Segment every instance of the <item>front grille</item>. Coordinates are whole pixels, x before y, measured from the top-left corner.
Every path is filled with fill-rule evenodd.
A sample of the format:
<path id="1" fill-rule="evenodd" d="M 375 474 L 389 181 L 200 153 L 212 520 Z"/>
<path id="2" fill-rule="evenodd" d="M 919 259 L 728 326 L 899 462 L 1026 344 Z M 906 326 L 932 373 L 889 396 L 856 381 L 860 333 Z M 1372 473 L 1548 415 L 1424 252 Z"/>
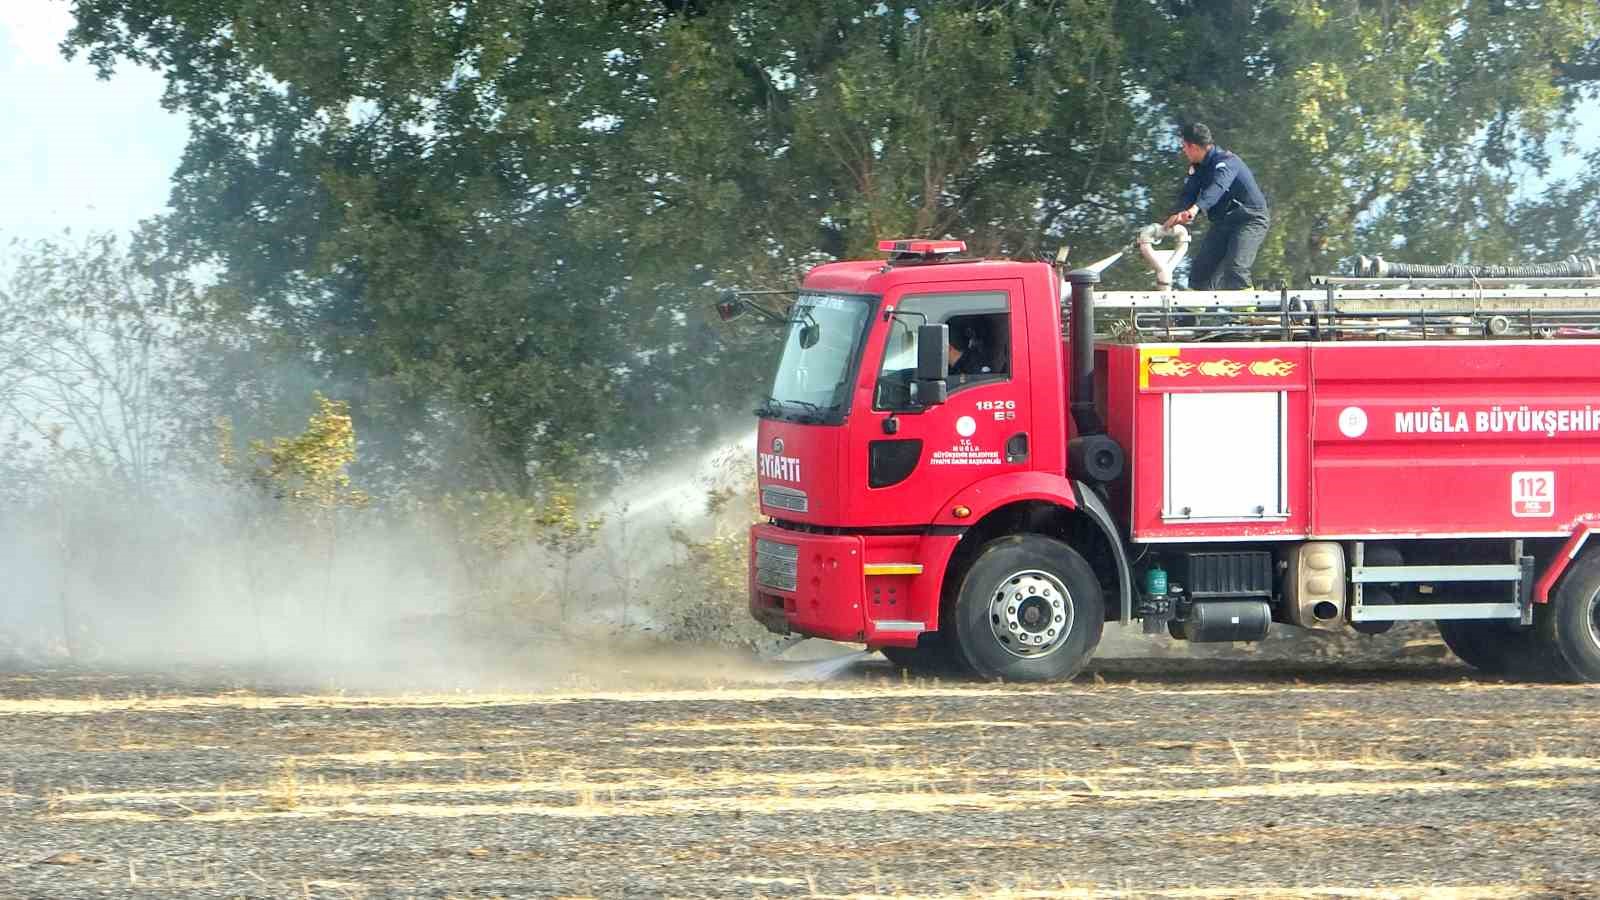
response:
<path id="1" fill-rule="evenodd" d="M 796 590 L 798 581 L 798 562 L 799 550 L 798 546 L 759 538 L 756 547 L 756 556 L 757 582 L 762 585 L 780 590 L 791 591 Z"/>
<path id="2" fill-rule="evenodd" d="M 767 486 L 762 488 L 761 495 L 763 504 L 770 507 L 803 513 L 808 511 L 808 499 L 805 491 L 778 486 Z"/>

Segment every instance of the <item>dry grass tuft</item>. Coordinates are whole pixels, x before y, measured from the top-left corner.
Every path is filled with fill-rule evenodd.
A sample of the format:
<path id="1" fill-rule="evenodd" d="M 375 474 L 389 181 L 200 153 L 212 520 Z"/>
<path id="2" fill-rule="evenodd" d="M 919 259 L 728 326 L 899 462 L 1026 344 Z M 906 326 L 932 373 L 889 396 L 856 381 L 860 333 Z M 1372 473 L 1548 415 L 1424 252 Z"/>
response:
<path id="1" fill-rule="evenodd" d="M 292 756 L 282 761 L 278 773 L 269 783 L 265 796 L 267 807 L 273 811 L 284 812 L 297 809 L 301 805 L 302 795 L 301 784 L 296 761 Z"/>

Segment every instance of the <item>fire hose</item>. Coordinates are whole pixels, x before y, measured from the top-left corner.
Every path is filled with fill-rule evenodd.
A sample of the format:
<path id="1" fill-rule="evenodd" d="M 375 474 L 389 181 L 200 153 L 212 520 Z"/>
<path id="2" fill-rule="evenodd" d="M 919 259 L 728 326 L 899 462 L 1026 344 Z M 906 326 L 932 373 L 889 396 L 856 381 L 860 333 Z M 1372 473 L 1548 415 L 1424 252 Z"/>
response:
<path id="1" fill-rule="evenodd" d="M 1528 278 L 1587 278 L 1600 277 L 1600 261 L 1593 257 L 1581 257 L 1574 255 L 1560 262 L 1552 263 L 1509 265 L 1489 265 L 1449 264 L 1437 265 L 1389 262 L 1378 256 L 1372 257 L 1358 256 L 1356 277 L 1401 278 L 1499 279 Z"/>
<path id="2" fill-rule="evenodd" d="M 1151 224 L 1140 230 L 1132 246 L 1136 246 L 1147 263 L 1155 274 L 1158 290 L 1170 290 L 1173 270 L 1186 254 L 1190 241 L 1187 229 L 1182 224 L 1167 228 L 1159 224 Z M 1155 251 L 1153 247 L 1167 237 L 1175 238 L 1176 246 L 1171 251 Z"/>

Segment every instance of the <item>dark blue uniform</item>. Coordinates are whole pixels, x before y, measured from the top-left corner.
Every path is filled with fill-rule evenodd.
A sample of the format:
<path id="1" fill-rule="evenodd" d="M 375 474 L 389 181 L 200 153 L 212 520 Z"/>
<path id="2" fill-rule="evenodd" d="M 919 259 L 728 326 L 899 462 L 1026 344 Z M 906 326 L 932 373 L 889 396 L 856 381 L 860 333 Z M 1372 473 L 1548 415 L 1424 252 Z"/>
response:
<path id="1" fill-rule="evenodd" d="M 1211 225 L 1192 258 L 1189 279 L 1189 288 L 1199 290 L 1242 289 L 1250 286 L 1250 269 L 1265 237 L 1269 221 L 1267 203 L 1250 170 L 1236 155 L 1213 145 L 1202 161 L 1193 167 L 1185 182 L 1178 209 L 1182 210 L 1196 204 L 1211 221 Z"/>

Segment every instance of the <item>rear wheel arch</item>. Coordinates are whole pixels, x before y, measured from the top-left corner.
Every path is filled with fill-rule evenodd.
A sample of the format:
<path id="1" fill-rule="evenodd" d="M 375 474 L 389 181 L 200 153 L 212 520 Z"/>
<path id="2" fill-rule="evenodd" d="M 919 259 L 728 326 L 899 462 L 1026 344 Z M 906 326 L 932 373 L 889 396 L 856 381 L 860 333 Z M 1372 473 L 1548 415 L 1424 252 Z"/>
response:
<path id="1" fill-rule="evenodd" d="M 1542 604 L 1549 603 L 1572 568 L 1576 567 L 1588 550 L 1594 545 L 1590 540 L 1600 527 L 1600 523 L 1585 521 L 1578 523 L 1573 532 L 1565 541 L 1542 541 L 1533 543 L 1544 552 L 1535 551 L 1538 558 L 1538 576 L 1534 588 L 1535 602 Z"/>
<path id="2" fill-rule="evenodd" d="M 1567 673 L 1577 680 L 1587 682 L 1600 682 L 1600 549 L 1592 545 L 1574 560 L 1550 595 L 1550 601 L 1536 625 L 1544 641 L 1566 664 Z"/>

